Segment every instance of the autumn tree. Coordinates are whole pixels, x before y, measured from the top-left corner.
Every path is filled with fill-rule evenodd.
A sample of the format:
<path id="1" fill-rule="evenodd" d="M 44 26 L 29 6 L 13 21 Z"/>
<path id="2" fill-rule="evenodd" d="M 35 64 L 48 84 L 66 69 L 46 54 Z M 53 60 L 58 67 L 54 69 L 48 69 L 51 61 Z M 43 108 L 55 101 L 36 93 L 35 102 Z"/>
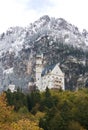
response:
<path id="1" fill-rule="evenodd" d="M 0 94 L 0 129 L 2 130 L 6 129 L 4 130 L 8 129 L 6 130 L 11 130 L 10 127 L 9 127 L 12 120 L 12 117 L 13 107 L 7 105 L 6 96 L 6 95 L 7 94 L 4 93 Z"/>
<path id="2" fill-rule="evenodd" d="M 27 119 L 22 119 L 17 122 L 14 122 L 11 124 L 12 130 L 44 130 L 41 128 L 39 128 L 38 124 L 34 122 Z"/>

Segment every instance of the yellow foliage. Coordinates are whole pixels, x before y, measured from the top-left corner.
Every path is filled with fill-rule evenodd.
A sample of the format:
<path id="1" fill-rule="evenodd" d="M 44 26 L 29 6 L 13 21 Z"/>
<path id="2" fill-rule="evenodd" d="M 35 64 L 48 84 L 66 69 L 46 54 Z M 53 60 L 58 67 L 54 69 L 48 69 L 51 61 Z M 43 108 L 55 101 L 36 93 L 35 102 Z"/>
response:
<path id="1" fill-rule="evenodd" d="M 0 96 L 0 122 L 4 123 L 10 120 L 11 116 L 11 113 L 13 109 L 13 107 L 8 106 L 6 100 L 6 94 L 4 93 L 3 92 Z"/>
<path id="2" fill-rule="evenodd" d="M 1 123 L 0 121 L 0 130 L 12 130 L 12 128 L 11 128 L 9 123 Z"/>
<path id="3" fill-rule="evenodd" d="M 35 118 L 39 120 L 39 119 L 44 117 L 45 115 L 45 113 L 43 112 L 38 111 L 35 116 Z"/>
<path id="4" fill-rule="evenodd" d="M 38 127 L 38 124 L 32 121 L 31 121 L 27 118 L 23 119 L 25 118 L 21 119 L 23 118 L 18 116 L 20 115 L 18 114 L 17 113 L 15 117 L 14 113 L 15 114 L 13 111 L 13 107 L 7 105 L 6 96 L 5 92 L 4 94 L 3 92 L 0 96 L 0 130 L 43 130 L 43 129 Z M 23 117 L 25 117 L 24 115 Z"/>
<path id="5" fill-rule="evenodd" d="M 85 129 L 80 125 L 81 124 L 75 121 L 70 121 L 72 122 L 69 122 L 68 130 L 87 130 Z"/>
<path id="6" fill-rule="evenodd" d="M 14 122 L 11 124 L 12 130 L 43 130 L 43 129 L 38 127 L 38 124 L 34 122 L 27 119 L 22 119 L 20 120 L 16 123 Z"/>

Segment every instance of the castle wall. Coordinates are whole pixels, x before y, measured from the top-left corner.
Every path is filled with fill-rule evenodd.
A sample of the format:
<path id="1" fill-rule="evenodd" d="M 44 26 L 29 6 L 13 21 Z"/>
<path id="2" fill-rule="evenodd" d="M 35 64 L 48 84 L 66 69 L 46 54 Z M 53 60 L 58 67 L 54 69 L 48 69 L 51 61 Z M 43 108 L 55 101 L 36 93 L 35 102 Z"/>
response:
<path id="1" fill-rule="evenodd" d="M 39 55 L 36 59 L 36 85 L 39 89 L 40 91 L 44 91 L 46 88 L 47 87 L 50 89 L 54 88 L 55 89 L 60 89 L 65 90 L 64 81 L 64 74 L 61 70 L 58 64 L 55 64 L 57 65 L 53 68 L 54 69 L 50 71 L 42 76 L 41 76 L 43 69 L 43 58 L 40 56 Z"/>

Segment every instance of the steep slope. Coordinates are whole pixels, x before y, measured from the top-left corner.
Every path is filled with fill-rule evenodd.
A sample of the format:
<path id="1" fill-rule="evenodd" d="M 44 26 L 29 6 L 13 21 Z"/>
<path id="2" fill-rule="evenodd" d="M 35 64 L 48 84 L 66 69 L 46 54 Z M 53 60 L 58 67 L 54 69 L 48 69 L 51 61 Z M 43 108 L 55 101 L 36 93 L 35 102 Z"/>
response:
<path id="1" fill-rule="evenodd" d="M 53 18 L 48 17 L 50 16 L 45 15 L 38 20 L 28 26 L 24 28 L 20 27 L 12 27 L 8 29 L 6 33 L 2 33 L 0 36 L 0 79 L 1 89 L 7 89 L 9 84 L 15 84 L 17 88 L 18 87 L 22 87 L 24 89 L 28 87 L 28 84 L 32 77 L 33 78 L 35 79 L 35 60 L 36 54 L 44 53 L 45 65 L 55 64 L 59 62 L 62 69 L 65 73 L 66 81 L 66 88 L 69 89 L 75 89 L 81 83 L 79 82 L 83 82 L 83 86 L 87 84 L 88 65 L 87 63 L 88 55 L 87 51 L 88 49 L 87 44 L 88 46 L 88 32 L 84 29 L 82 33 L 78 30 L 78 28 L 73 25 L 69 24 L 68 22 L 61 18 L 57 19 Z"/>

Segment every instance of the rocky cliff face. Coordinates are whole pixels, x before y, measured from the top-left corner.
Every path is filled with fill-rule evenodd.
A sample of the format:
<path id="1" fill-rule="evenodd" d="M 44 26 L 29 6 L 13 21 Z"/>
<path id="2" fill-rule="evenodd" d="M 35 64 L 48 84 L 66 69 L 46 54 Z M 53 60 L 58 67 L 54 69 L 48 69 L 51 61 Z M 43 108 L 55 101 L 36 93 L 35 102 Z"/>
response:
<path id="1" fill-rule="evenodd" d="M 45 65 L 55 64 L 59 62 L 62 69 L 65 74 L 66 89 L 75 89 L 79 86 L 80 87 L 86 86 L 88 85 L 87 81 L 88 79 L 87 74 L 88 76 L 88 60 L 87 62 L 88 56 L 88 46 L 87 48 L 88 42 L 88 32 L 84 29 L 82 33 L 78 30 L 78 28 L 73 25 L 69 24 L 68 22 L 61 18 L 55 19 L 56 18 L 51 18 L 47 15 L 42 17 L 38 20 L 28 26 L 24 28 L 20 27 L 12 27 L 8 29 L 6 33 L 2 33 L 0 36 L 0 83 L 1 89 L 7 89 L 8 85 L 10 84 L 14 84 L 17 86 L 15 87 L 20 87 L 24 89 L 27 88 L 29 82 L 33 77 L 35 80 L 35 58 L 37 54 L 43 53 L 44 55 Z"/>

